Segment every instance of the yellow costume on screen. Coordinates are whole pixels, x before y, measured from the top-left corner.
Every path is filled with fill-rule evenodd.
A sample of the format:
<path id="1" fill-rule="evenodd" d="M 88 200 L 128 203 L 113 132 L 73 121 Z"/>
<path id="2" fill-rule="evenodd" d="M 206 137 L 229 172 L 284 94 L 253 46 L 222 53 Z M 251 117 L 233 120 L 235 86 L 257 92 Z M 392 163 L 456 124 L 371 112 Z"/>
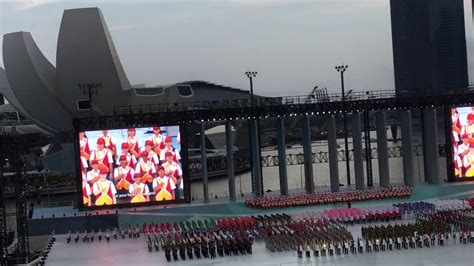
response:
<path id="1" fill-rule="evenodd" d="M 147 173 L 142 177 L 142 182 L 147 183 L 145 182 L 149 182 L 149 183 L 153 181 L 153 178 L 150 174 L 149 176 L 150 165 L 142 161 L 140 163 L 141 168 L 143 172 L 143 173 Z"/>
<path id="2" fill-rule="evenodd" d="M 109 191 L 110 187 L 110 183 L 109 182 L 105 183 L 108 185 L 103 185 L 103 182 L 97 182 L 98 187 L 101 192 L 100 196 L 97 199 L 95 205 L 97 206 L 108 205 L 112 205 L 113 203 L 113 199 L 106 193 Z"/>
<path id="3" fill-rule="evenodd" d="M 125 170 L 120 170 L 119 168 L 119 176 L 124 176 L 117 184 L 116 188 L 119 190 L 126 189 L 124 190 L 129 190 L 130 183 L 125 179 L 126 174 L 127 176 L 127 171 Z"/>
<path id="4" fill-rule="evenodd" d="M 474 165 L 473 167 L 474 161 L 474 155 L 471 154 L 471 153 L 467 153 L 469 154 L 465 155 L 467 158 L 470 165 L 469 169 L 466 172 L 465 176 L 468 177 L 473 177 L 474 175 Z"/>
<path id="5" fill-rule="evenodd" d="M 161 190 L 160 191 L 155 197 L 156 201 L 171 200 L 172 200 L 172 196 L 170 192 L 166 189 L 167 186 L 168 185 L 161 181 L 159 181 L 159 185 Z"/>
<path id="6" fill-rule="evenodd" d="M 134 192 L 132 192 L 136 195 L 132 197 L 131 203 L 137 203 L 146 202 L 146 198 L 143 195 L 144 190 L 145 186 L 137 193 L 138 188 L 135 184 L 134 186 Z"/>
<path id="7" fill-rule="evenodd" d="M 124 190 L 129 190 L 130 183 L 126 180 L 124 179 L 126 178 L 124 178 L 120 180 L 117 184 L 116 188 L 119 190 L 126 189 Z"/>

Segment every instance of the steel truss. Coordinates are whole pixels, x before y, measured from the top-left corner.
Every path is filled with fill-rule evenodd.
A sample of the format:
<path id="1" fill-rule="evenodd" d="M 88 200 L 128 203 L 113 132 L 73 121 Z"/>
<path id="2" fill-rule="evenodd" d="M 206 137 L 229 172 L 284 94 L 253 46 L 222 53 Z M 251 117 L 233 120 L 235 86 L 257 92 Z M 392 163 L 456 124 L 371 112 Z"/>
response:
<path id="1" fill-rule="evenodd" d="M 247 120 L 255 118 L 262 118 L 311 115 L 342 114 L 343 110 L 349 113 L 368 111 L 404 109 L 414 109 L 445 106 L 452 106 L 473 105 L 474 91 L 461 91 L 455 92 L 449 92 L 432 95 L 428 93 L 408 93 L 395 97 L 394 92 L 376 92 L 358 93 L 351 98 L 342 103 L 337 95 L 330 96 L 328 101 L 320 101 L 306 96 L 266 98 L 255 98 L 253 101 L 249 99 L 168 104 L 147 105 L 120 107 L 115 107 L 115 114 L 109 116 L 74 118 L 75 130 L 93 130 L 99 128 L 121 128 L 143 126 L 152 126 L 158 121 L 163 124 L 173 124 L 210 121 L 241 120 Z"/>
<path id="2" fill-rule="evenodd" d="M 26 164 L 23 155 L 30 149 L 36 147 L 37 144 L 44 140 L 44 137 L 38 134 L 23 135 L 11 134 L 0 134 L 1 143 L 0 152 L 1 167 L 0 170 L 0 178 L 2 175 L 3 164 L 7 158 L 9 163 L 15 171 L 15 174 L 11 180 L 14 185 L 15 190 L 16 210 L 17 238 L 18 242 L 16 256 L 17 262 L 22 264 L 27 262 L 29 254 L 29 241 L 27 207 L 27 181 L 25 173 Z M 6 185 L 6 181 L 3 177 L 1 180 L 2 186 L 2 199 L 4 199 L 3 189 Z M 2 239 L 2 255 L 8 256 L 8 252 L 3 252 L 3 237 Z M 2 215 L 3 219 L 7 218 Z M 6 228 L 6 220 L 4 224 Z"/>

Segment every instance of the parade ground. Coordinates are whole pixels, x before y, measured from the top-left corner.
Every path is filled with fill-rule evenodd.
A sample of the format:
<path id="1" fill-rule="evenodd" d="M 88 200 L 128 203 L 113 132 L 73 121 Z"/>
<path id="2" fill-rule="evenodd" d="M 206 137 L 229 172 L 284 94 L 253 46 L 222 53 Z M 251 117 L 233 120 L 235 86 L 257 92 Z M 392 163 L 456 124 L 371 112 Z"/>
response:
<path id="1" fill-rule="evenodd" d="M 316 258 L 312 255 L 310 259 L 298 259 L 295 252 L 289 252 L 273 253 L 267 250 L 263 241 L 259 240 L 254 241 L 252 255 L 218 257 L 212 260 L 206 259 L 179 261 L 167 263 L 163 251 L 149 253 L 143 236 L 137 239 L 122 239 L 89 243 L 66 243 L 67 235 L 57 235 L 56 240 L 48 259 L 48 265 L 128 265 L 132 263 L 136 265 L 163 265 L 167 264 L 182 265 L 217 265 L 223 263 L 227 265 L 403 265 L 471 265 L 474 260 L 472 244 L 465 245 L 451 239 L 447 240 L 447 245 L 400 250 L 368 253 L 320 257 Z M 120 223 L 124 225 L 154 222 L 161 222 L 191 220 L 248 215 L 313 211 L 346 207 L 342 205 L 326 205 L 285 209 L 258 210 L 248 208 L 241 202 L 233 203 L 197 204 L 180 206 L 176 205 L 168 208 L 160 207 L 152 207 L 136 210 L 120 210 L 119 215 Z M 474 182 L 468 183 L 453 183 L 436 186 L 430 185 L 420 185 L 415 188 L 410 198 L 402 199 L 371 201 L 354 203 L 353 207 L 363 208 L 370 206 L 385 206 L 398 202 L 427 201 L 441 199 L 468 198 L 474 196 Z M 361 224 L 348 225 L 348 229 L 356 239 L 361 236 Z M 414 222 L 414 220 L 390 221 L 390 224 Z"/>
<path id="2" fill-rule="evenodd" d="M 112 241 L 108 244 L 106 241 L 90 243 L 66 244 L 66 235 L 57 236 L 57 240 L 48 258 L 48 265 L 128 265 L 132 264 L 137 265 L 218 265 L 222 264 L 229 265 L 304 265 L 362 265 L 366 266 L 373 265 L 435 265 L 439 266 L 452 265 L 471 265 L 474 260 L 473 245 L 453 244 L 451 240 L 447 246 L 437 246 L 429 248 L 419 248 L 406 250 L 344 255 L 328 257 L 297 260 L 296 252 L 273 253 L 266 250 L 263 241 L 256 241 L 253 246 L 253 255 L 219 257 L 213 260 L 207 259 L 180 261 L 167 263 L 163 251 L 150 253 L 147 251 L 146 244 L 143 238 Z M 360 234 L 360 226 L 349 226 L 350 231 L 355 235 Z"/>

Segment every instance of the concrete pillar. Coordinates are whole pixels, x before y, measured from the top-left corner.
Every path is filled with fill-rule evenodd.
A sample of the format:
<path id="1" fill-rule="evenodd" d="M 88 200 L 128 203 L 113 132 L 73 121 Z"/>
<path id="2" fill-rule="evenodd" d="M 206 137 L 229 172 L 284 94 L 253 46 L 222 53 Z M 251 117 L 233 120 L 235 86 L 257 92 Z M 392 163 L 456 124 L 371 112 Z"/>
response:
<path id="1" fill-rule="evenodd" d="M 261 169 L 260 146 L 259 139 L 258 134 L 259 136 L 257 120 L 249 120 L 250 141 L 251 157 L 252 172 L 253 184 L 254 192 L 255 196 L 259 197 L 263 195 L 263 182 Z"/>
<path id="2" fill-rule="evenodd" d="M 203 190 L 204 202 L 209 202 L 208 178 L 207 165 L 206 143 L 205 131 L 205 122 L 201 123 L 200 139 L 201 145 L 200 149 L 201 157 L 201 172 L 202 176 Z"/>
<path id="3" fill-rule="evenodd" d="M 311 133 L 309 117 L 307 116 L 302 117 L 301 127 L 302 129 L 303 149 L 304 163 L 305 183 L 305 187 L 306 193 L 312 193 L 314 192 L 313 169 L 312 160 L 311 137 Z"/>
<path id="4" fill-rule="evenodd" d="M 401 113 L 401 122 L 402 144 L 402 156 L 403 166 L 404 184 L 408 186 L 414 186 L 414 178 L 413 157 L 412 152 L 413 148 L 412 141 L 412 119 L 410 110 L 402 110 Z"/>
<path id="5" fill-rule="evenodd" d="M 377 145 L 379 174 L 380 182 L 380 186 L 384 188 L 389 187 L 390 183 L 389 171 L 388 152 L 387 137 L 386 116 L 385 112 L 379 111 L 376 115 L 376 125 Z"/>
<path id="6" fill-rule="evenodd" d="M 423 150 L 424 158 L 425 178 L 429 183 L 434 184 L 440 184 L 438 169 L 438 156 L 437 133 L 436 109 L 432 108 L 427 108 L 423 110 Z"/>
<path id="7" fill-rule="evenodd" d="M 330 174 L 330 178 L 331 192 L 335 192 L 339 191 L 339 182 L 338 163 L 337 142 L 336 129 L 335 116 L 330 116 L 327 121 L 328 135 L 328 144 L 329 160 Z"/>
<path id="8" fill-rule="evenodd" d="M 284 196 L 288 195 L 288 180 L 287 176 L 286 155 L 285 136 L 284 119 L 282 118 L 277 118 L 276 124 L 277 136 L 278 158 L 279 175 L 280 187 L 280 192 L 282 196 Z"/>
<path id="9" fill-rule="evenodd" d="M 232 125 L 230 120 L 225 121 L 226 146 L 226 153 L 227 171 L 228 179 L 229 195 L 229 199 L 233 201 L 236 201 L 235 178 L 234 162 L 233 155 L 233 144 L 234 142 L 232 129 Z"/>
<path id="10" fill-rule="evenodd" d="M 356 189 L 361 190 L 365 189 L 364 180 L 364 173 L 363 154 L 361 126 L 361 115 L 358 113 L 352 113 L 352 135 L 353 143 L 354 165 L 354 169 Z"/>

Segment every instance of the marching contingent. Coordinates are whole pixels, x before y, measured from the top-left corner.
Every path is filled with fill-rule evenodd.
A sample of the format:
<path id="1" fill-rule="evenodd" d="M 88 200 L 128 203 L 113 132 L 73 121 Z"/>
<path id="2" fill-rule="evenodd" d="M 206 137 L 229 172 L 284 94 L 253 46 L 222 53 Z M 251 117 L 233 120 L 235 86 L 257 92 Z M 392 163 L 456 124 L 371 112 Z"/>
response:
<path id="1" fill-rule="evenodd" d="M 105 240 L 109 242 L 113 239 L 137 239 L 143 233 L 148 252 L 164 252 L 167 262 L 200 259 L 212 259 L 229 256 L 251 255 L 254 241 L 262 241 L 269 252 L 295 252 L 298 259 L 355 254 L 411 249 L 438 246 L 445 246 L 451 243 L 460 243 L 465 244 L 474 243 L 474 200 L 452 200 L 401 203 L 392 205 L 361 208 L 343 208 L 320 211 L 295 212 L 224 218 L 213 220 L 195 220 L 176 223 L 145 223 L 142 228 L 132 226 L 94 231 L 85 231 L 82 235 L 78 232 L 74 235 L 68 234 L 67 243 L 77 242 L 92 243 L 96 239 L 100 241 Z M 364 224 L 360 230 L 360 234 L 354 234 L 354 228 L 349 227 L 355 224 Z"/>

